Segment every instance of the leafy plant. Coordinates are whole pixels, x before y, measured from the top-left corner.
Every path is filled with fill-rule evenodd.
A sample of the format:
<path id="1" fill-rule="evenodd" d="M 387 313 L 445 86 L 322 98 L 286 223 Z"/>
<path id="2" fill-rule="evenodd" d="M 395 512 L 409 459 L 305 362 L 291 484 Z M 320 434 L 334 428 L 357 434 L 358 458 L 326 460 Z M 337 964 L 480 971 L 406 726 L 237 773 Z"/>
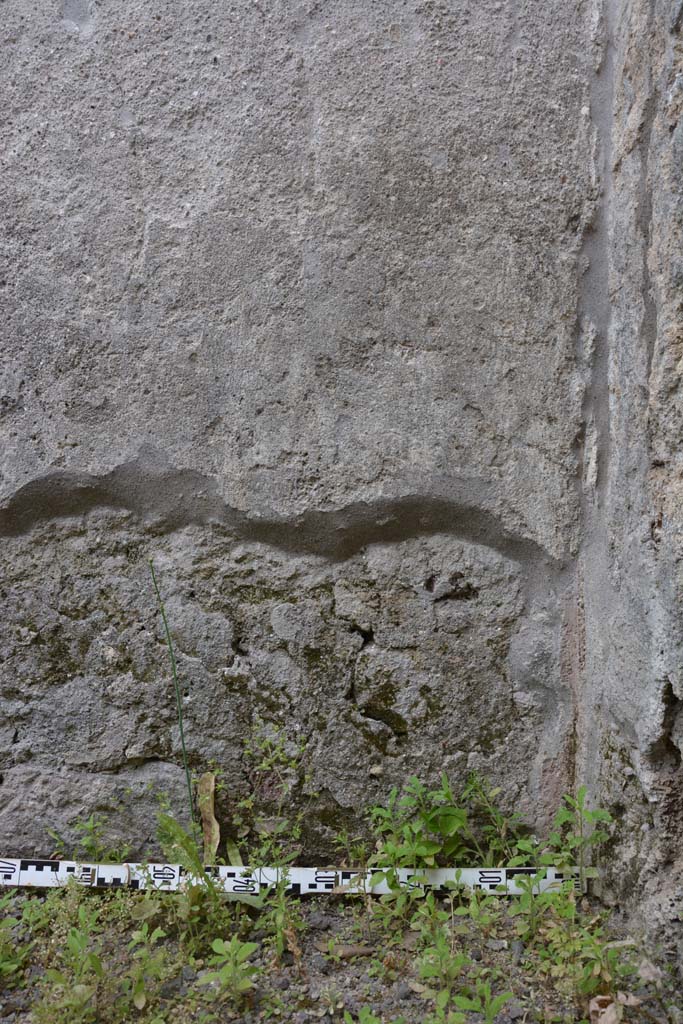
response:
<path id="1" fill-rule="evenodd" d="M 408 960 L 406 954 L 397 949 L 389 949 L 381 958 L 375 957 L 370 960 L 366 973 L 370 977 L 378 978 L 387 983 L 393 982 L 404 976 L 408 970 Z M 334 940 L 330 939 L 328 945 L 328 956 L 332 961 L 340 962 L 340 958 L 335 955 L 335 945 Z"/>
<path id="2" fill-rule="evenodd" d="M 541 856 L 541 863 L 564 867 L 575 864 L 579 869 L 579 876 L 582 889 L 586 888 L 587 879 L 597 877 L 598 873 L 597 868 L 588 864 L 592 849 L 600 846 L 609 837 L 609 833 L 599 826 L 612 823 L 612 816 L 604 809 L 590 809 L 587 804 L 587 786 L 581 786 L 575 798 L 570 795 L 563 796 L 563 804 L 555 815 L 552 832 L 549 837 L 548 850 Z"/>
<path id="3" fill-rule="evenodd" d="M 44 990 L 42 1002 L 37 1009 L 38 1019 L 55 1024 L 71 1024 L 75 1022 L 82 1024 L 94 1024 L 98 1017 L 97 1002 L 97 989 L 104 976 L 99 944 L 93 941 L 93 934 L 97 928 L 98 910 L 79 905 L 78 910 L 78 925 L 70 928 L 61 952 L 59 969 L 49 967 L 44 977 L 49 986 Z"/>
<path id="4" fill-rule="evenodd" d="M 447 1007 L 442 1005 L 443 999 L 436 1001 L 434 1010 L 424 1018 L 423 1024 L 465 1024 L 466 1019 L 466 1015 L 460 1011 L 455 1011 Z"/>
<path id="5" fill-rule="evenodd" d="M 302 953 L 298 938 L 299 933 L 303 931 L 304 923 L 300 910 L 300 903 L 287 893 L 287 879 L 286 874 L 271 888 L 264 898 L 263 907 L 259 922 L 265 931 L 269 934 L 270 944 L 274 951 L 276 960 L 281 961 L 286 951 L 290 952 L 299 966 L 301 962 Z"/>
<path id="6" fill-rule="evenodd" d="M 341 854 L 341 860 L 344 866 L 356 869 L 360 872 L 364 873 L 368 863 L 369 853 L 367 840 L 363 837 L 352 837 L 346 829 L 342 829 L 337 834 L 334 840 L 334 845 Z"/>
<path id="7" fill-rule="evenodd" d="M 636 967 L 625 955 L 635 947 L 635 943 L 629 940 L 619 941 L 610 941 L 606 939 L 603 927 L 590 929 L 583 927 L 579 932 L 581 943 L 578 955 L 582 968 L 577 984 L 578 992 L 585 995 L 601 994 L 610 995 L 615 994 L 636 972 Z"/>
<path id="8" fill-rule="evenodd" d="M 358 1024 L 382 1024 L 381 1018 L 377 1017 L 368 1007 L 363 1006 L 359 1009 L 356 1021 L 349 1011 L 344 1011 L 344 1024 Z"/>
<path id="9" fill-rule="evenodd" d="M 468 849 L 467 812 L 456 805 L 447 778 L 443 774 L 440 790 L 430 791 L 415 777 L 410 778 L 401 796 L 396 788 L 391 790 L 386 805 L 373 808 L 370 813 L 371 822 L 378 837 L 377 853 L 370 858 L 371 866 L 395 868 L 404 867 L 416 869 L 436 866 L 438 857 L 458 859 L 458 854 Z"/>
<path id="10" fill-rule="evenodd" d="M 292 798 L 295 785 L 301 781 L 305 786 L 308 778 L 301 779 L 305 742 L 291 743 L 281 729 L 256 719 L 250 736 L 245 745 L 244 752 L 248 767 L 249 793 L 237 803 L 232 824 L 237 841 L 249 846 L 242 851 L 242 856 L 252 867 L 263 866 L 284 867 L 292 862 L 300 852 L 305 810 L 301 808 L 292 816 L 291 811 Z"/>
<path id="11" fill-rule="evenodd" d="M 481 778 L 477 773 L 471 773 L 462 794 L 462 799 L 470 808 L 473 816 L 477 821 L 480 837 L 477 841 L 478 850 L 482 859 L 482 863 L 493 866 L 503 866 L 517 851 L 520 831 L 522 827 L 522 818 L 517 812 L 507 816 L 500 810 L 495 802 L 501 791 L 500 787 L 492 788 L 485 779 Z"/>
<path id="12" fill-rule="evenodd" d="M 436 999 L 437 1006 L 445 1009 L 450 1002 L 454 989 L 462 974 L 463 970 L 472 963 L 465 953 L 453 951 L 446 933 L 442 932 L 436 936 L 433 944 L 424 950 L 417 963 L 418 974 L 421 980 L 427 983 L 423 991 L 424 997 Z"/>
<path id="13" fill-rule="evenodd" d="M 130 852 L 129 844 L 112 845 L 107 840 L 108 820 L 105 816 L 93 811 L 87 819 L 75 821 L 71 826 L 76 838 L 76 846 L 70 846 L 56 830 L 47 829 L 48 834 L 55 842 L 55 853 L 57 857 L 71 859 L 76 861 L 117 863 L 126 861 Z"/>
<path id="14" fill-rule="evenodd" d="M 202 976 L 200 984 L 213 986 L 208 998 L 223 1001 L 229 1001 L 239 1008 L 254 988 L 254 979 L 260 972 L 260 968 L 248 962 L 250 957 L 258 948 L 258 944 L 253 942 L 244 942 L 234 934 L 228 942 L 218 937 L 210 944 L 214 955 L 210 957 L 209 963 L 216 968 Z"/>
<path id="15" fill-rule="evenodd" d="M 414 911 L 416 902 L 423 896 L 421 872 L 441 864 L 465 866 L 473 862 L 486 867 L 504 860 L 514 851 L 515 823 L 509 823 L 493 804 L 497 792 L 475 775 L 471 775 L 461 801 L 457 801 L 447 777 L 442 774 L 439 788 L 430 790 L 415 777 L 411 777 L 401 795 L 395 787 L 390 793 L 386 805 L 373 808 L 370 813 L 370 820 L 377 836 L 376 851 L 369 859 L 372 885 L 385 880 L 391 890 L 390 896 L 382 896 L 374 913 L 388 935 L 400 922 L 406 922 Z M 458 910 L 459 914 L 472 916 L 483 929 L 491 928 L 494 918 L 494 899 L 473 896 L 467 909 Z M 398 871 L 402 868 L 414 871 L 410 888 L 400 884 Z M 476 834 L 470 823 L 469 808 L 468 803 L 480 817 L 480 834 Z"/>
<path id="16" fill-rule="evenodd" d="M 558 893 L 540 891 L 540 884 L 546 876 L 546 869 L 540 869 L 534 875 L 518 876 L 516 880 L 517 886 L 521 890 L 510 904 L 508 912 L 510 917 L 516 918 L 518 935 L 526 941 L 532 941 L 536 939 L 542 921 L 549 907 L 556 905 Z"/>
<path id="17" fill-rule="evenodd" d="M 263 905 L 263 898 L 255 894 L 227 893 L 217 886 L 210 873 L 205 871 L 199 846 L 195 834 L 191 834 L 174 818 L 163 811 L 157 814 L 159 842 L 169 862 L 179 863 L 187 872 L 187 884 L 181 891 L 172 895 L 167 903 L 169 918 L 179 929 L 181 941 L 192 952 L 201 954 L 213 935 L 231 928 L 234 923 L 234 904 L 244 904 L 260 909 Z"/>
<path id="18" fill-rule="evenodd" d="M 123 980 L 122 986 L 124 994 L 132 1003 L 136 1009 L 141 1011 L 157 998 L 160 983 L 169 975 L 169 962 L 163 950 L 158 947 L 158 943 L 167 935 L 159 926 L 150 931 L 149 923 L 145 921 L 139 929 L 133 932 L 132 938 L 127 947 L 132 956 L 133 963 Z"/>
<path id="19" fill-rule="evenodd" d="M 27 896 L 23 902 L 21 918 L 22 928 L 29 934 L 33 936 L 39 935 L 51 928 L 56 911 L 56 906 L 63 898 L 64 890 L 55 889 L 48 892 L 45 897 L 34 895 Z M 2 901 L 0 901 L 0 911 L 2 908 Z"/>
<path id="20" fill-rule="evenodd" d="M 460 798 L 456 799 L 447 776 L 442 774 L 439 787 L 431 791 L 415 777 L 410 778 L 401 796 L 395 787 L 390 793 L 386 805 L 372 808 L 369 819 L 377 836 L 377 852 L 371 859 L 371 864 L 377 867 L 432 868 L 438 865 L 479 866 L 498 866 L 505 863 L 517 853 L 519 818 L 516 814 L 508 818 L 497 807 L 494 800 L 501 790 L 491 787 L 476 774 L 471 774 Z"/>
<path id="21" fill-rule="evenodd" d="M 23 975 L 29 960 L 34 943 L 30 942 L 22 944 L 16 940 L 14 933 L 20 924 L 20 920 L 13 916 L 1 916 L 0 921 L 0 981 L 4 987 L 11 987 L 19 985 L 23 982 Z M 0 915 L 4 915 L 16 895 L 16 891 L 12 890 L 0 898 Z"/>
<path id="22" fill-rule="evenodd" d="M 504 1005 L 513 998 L 513 993 L 508 991 L 494 996 L 488 982 L 478 981 L 473 992 L 454 996 L 453 1001 L 456 1007 L 460 1010 L 482 1014 L 485 1024 L 493 1024 L 496 1017 Z"/>
<path id="23" fill-rule="evenodd" d="M 486 939 L 490 935 L 501 916 L 501 905 L 499 897 L 485 894 L 477 890 L 471 890 L 466 905 L 453 908 L 452 913 L 453 917 L 462 918 L 468 918 L 482 933 Z"/>

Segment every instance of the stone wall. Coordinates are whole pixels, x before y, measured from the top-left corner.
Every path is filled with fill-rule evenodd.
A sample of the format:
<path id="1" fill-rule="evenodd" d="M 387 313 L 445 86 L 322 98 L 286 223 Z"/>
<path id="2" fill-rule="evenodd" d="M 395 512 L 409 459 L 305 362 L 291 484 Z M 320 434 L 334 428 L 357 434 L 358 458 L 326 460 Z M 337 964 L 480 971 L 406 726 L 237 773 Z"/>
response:
<path id="1" fill-rule="evenodd" d="M 142 851 L 153 843 L 155 790 L 181 810 L 183 781 L 173 696 L 147 560 L 155 559 L 176 637 L 192 768 L 221 767 L 226 785 L 224 816 L 250 783 L 242 746 L 259 718 L 306 745 L 299 798 L 309 793 L 307 852 L 326 857 L 339 827 L 357 827 L 362 809 L 413 773 L 432 779 L 445 769 L 457 784 L 475 767 L 503 786 L 503 800 L 541 827 L 565 790 L 582 780 L 625 821 L 624 838 L 613 851 L 605 893 L 622 901 L 642 879 L 648 918 L 667 925 L 676 913 L 675 831 L 681 819 L 680 523 L 679 412 L 682 42 L 683 8 L 669 0 L 590 3 L 543 0 L 278 2 L 106 4 L 91 0 L 33 5 L 21 0 L 5 12 L 2 147 L 4 357 L 0 369 L 0 528 L 2 549 L 0 829 L 11 852 L 48 852 L 47 826 L 67 833 L 73 820 L 99 809 Z"/>

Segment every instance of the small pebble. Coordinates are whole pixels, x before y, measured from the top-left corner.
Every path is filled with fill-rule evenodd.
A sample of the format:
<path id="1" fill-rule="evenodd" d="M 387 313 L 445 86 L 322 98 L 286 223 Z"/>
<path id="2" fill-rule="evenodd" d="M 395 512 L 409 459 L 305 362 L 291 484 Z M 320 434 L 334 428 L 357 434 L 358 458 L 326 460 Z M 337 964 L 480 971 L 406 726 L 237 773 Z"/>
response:
<path id="1" fill-rule="evenodd" d="M 273 979 L 272 984 L 274 988 L 281 990 L 286 990 L 290 988 L 290 981 L 286 976 L 282 975 Z"/>
<path id="2" fill-rule="evenodd" d="M 514 963 L 518 963 L 521 959 L 524 953 L 524 945 L 522 941 L 518 939 L 512 941 L 511 947 L 513 958 Z"/>
<path id="3" fill-rule="evenodd" d="M 329 974 L 331 970 L 331 966 L 328 960 L 323 955 L 318 954 L 311 957 L 311 965 L 314 970 L 324 974 Z"/>
<path id="4" fill-rule="evenodd" d="M 486 944 L 488 949 L 494 951 L 500 951 L 508 948 L 508 944 L 507 940 L 489 939 Z"/>
<path id="5" fill-rule="evenodd" d="M 510 1020 L 516 1020 L 525 1014 L 524 1008 L 518 1003 L 512 1000 L 505 1008 L 505 1012 Z"/>
<path id="6" fill-rule="evenodd" d="M 307 922 L 310 928 L 322 931 L 326 931 L 331 928 L 333 921 L 331 917 L 318 909 L 309 915 Z"/>
<path id="7" fill-rule="evenodd" d="M 395 991 L 395 997 L 399 1000 L 405 1000 L 413 998 L 413 992 L 409 985 L 405 982 L 401 982 L 397 984 Z"/>
<path id="8" fill-rule="evenodd" d="M 171 999 L 178 995 L 184 995 L 187 990 L 180 977 L 169 979 L 160 986 L 159 995 L 164 999 Z"/>

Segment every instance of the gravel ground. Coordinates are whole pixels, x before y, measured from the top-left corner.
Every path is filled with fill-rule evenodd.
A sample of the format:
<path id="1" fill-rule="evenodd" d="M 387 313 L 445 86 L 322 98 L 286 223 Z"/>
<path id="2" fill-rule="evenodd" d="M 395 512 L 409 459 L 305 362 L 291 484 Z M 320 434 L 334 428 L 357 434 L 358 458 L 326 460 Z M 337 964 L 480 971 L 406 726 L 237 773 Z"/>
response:
<path id="1" fill-rule="evenodd" d="M 424 994 L 425 983 L 417 971 L 416 931 L 398 929 L 390 942 L 382 936 L 361 903 L 312 898 L 300 904 L 301 925 L 280 960 L 257 917 L 247 938 L 259 944 L 249 961 L 260 969 L 253 991 L 240 1009 L 207 1001 L 207 987 L 200 982 L 209 969 L 204 958 L 184 956 L 171 930 L 161 945 L 171 967 L 150 1007 L 123 1020 L 169 1024 L 237 1020 L 247 1024 L 275 1020 L 306 1024 L 323 1019 L 343 1022 L 346 1012 L 355 1022 L 370 1010 L 384 1024 L 423 1024 L 434 1010 L 434 1002 Z M 513 997 L 493 1019 L 498 1024 L 518 1021 L 551 1024 L 589 1019 L 587 1001 L 577 1003 L 541 970 L 542 957 L 538 950 L 527 950 L 517 937 L 511 920 L 503 913 L 485 933 L 467 919 L 460 919 L 454 941 L 454 952 L 464 952 L 472 963 L 462 976 L 460 990 L 476 975 L 489 982 L 494 993 L 513 992 Z M 46 968 L 59 952 L 59 936 L 50 935 L 38 940 L 22 986 L 0 994 L 0 1024 L 33 1024 L 50 1020 L 49 1010 L 36 1013 Z M 122 974 L 133 962 L 126 948 L 135 924 L 120 913 L 98 933 L 106 973 L 111 976 Z M 640 1008 L 622 1007 L 623 1020 L 682 1021 L 674 1007 L 667 1018 L 655 1002 L 644 1002 L 646 1014 Z M 17 895 L 12 912 L 16 917 L 27 899 L 42 900 L 41 895 Z M 114 1019 L 104 1005 L 95 1024 L 105 1024 Z M 466 1013 L 467 1024 L 485 1020 L 483 1014 Z M 638 998 L 650 998 L 641 980 Z M 87 900 L 102 900 L 95 893 L 87 893 Z"/>

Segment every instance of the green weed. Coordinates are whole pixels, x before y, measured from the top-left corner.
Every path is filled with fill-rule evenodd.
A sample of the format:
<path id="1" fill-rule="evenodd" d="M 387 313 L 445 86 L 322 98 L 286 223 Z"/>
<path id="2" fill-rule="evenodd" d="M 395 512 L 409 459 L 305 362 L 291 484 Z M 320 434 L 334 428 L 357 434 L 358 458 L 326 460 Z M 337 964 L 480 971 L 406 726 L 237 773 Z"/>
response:
<path id="1" fill-rule="evenodd" d="M 23 981 L 24 972 L 28 964 L 34 942 L 20 943 L 15 936 L 21 922 L 19 918 L 12 916 L 1 916 L 0 921 L 0 982 L 2 986 L 8 988 L 21 985 Z M 14 889 L 0 897 L 0 915 L 4 915 L 7 910 L 11 905 L 16 894 Z"/>
<path id="2" fill-rule="evenodd" d="M 243 845 L 239 852 L 243 861 L 253 867 L 269 866 L 282 867 L 292 863 L 301 850 L 301 839 L 306 810 L 300 807 L 292 816 L 291 809 L 294 789 L 299 784 L 305 787 L 307 780 L 302 764 L 306 744 L 302 742 L 291 743 L 281 729 L 257 719 L 244 749 L 245 761 L 248 767 L 249 793 L 237 803 L 231 826 L 237 843 Z"/>
<path id="3" fill-rule="evenodd" d="M 36 1009 L 36 1019 L 47 1024 L 94 1024 L 98 1019 L 97 993 L 99 987 L 105 976 L 101 955 L 101 946 L 94 938 L 98 930 L 99 910 L 81 904 L 78 908 L 78 924 L 70 927 L 59 955 L 59 968 L 47 968 L 42 1000 Z"/>
<path id="4" fill-rule="evenodd" d="M 502 912 L 500 897 L 483 893 L 477 890 L 471 890 L 466 904 L 453 908 L 452 915 L 456 918 L 468 918 L 486 939 L 490 936 L 500 920 Z"/>
<path id="5" fill-rule="evenodd" d="M 170 962 L 163 949 L 158 945 L 167 933 L 158 927 L 151 930 L 148 923 L 144 922 L 140 929 L 136 930 L 127 946 L 128 952 L 132 954 L 132 964 L 122 982 L 123 997 L 139 1011 L 147 1008 L 156 1001 L 161 983 L 170 975 Z"/>
<path id="6" fill-rule="evenodd" d="M 157 814 L 158 826 L 158 838 L 168 862 L 181 864 L 187 874 L 187 884 L 179 892 L 167 895 L 165 904 L 169 925 L 178 933 L 181 943 L 190 953 L 201 955 L 215 934 L 232 930 L 237 924 L 240 905 L 260 909 L 264 906 L 262 897 L 256 895 L 227 893 L 218 887 L 204 868 L 201 851 L 195 835 L 189 833 L 176 819 L 164 812 Z"/>
<path id="7" fill-rule="evenodd" d="M 492 1024 L 503 1006 L 514 997 L 512 992 L 507 991 L 498 995 L 494 995 L 488 982 L 479 981 L 472 992 L 467 995 L 457 995 L 452 998 L 457 1009 L 482 1015 L 484 1019 L 484 1024 Z"/>
<path id="8" fill-rule="evenodd" d="M 587 880 L 598 876 L 598 868 L 589 865 L 590 854 L 606 841 L 610 834 L 601 825 L 611 824 L 613 819 L 605 809 L 590 809 L 587 804 L 587 788 L 583 786 L 578 789 L 576 799 L 570 795 L 563 796 L 563 802 L 554 819 L 554 828 L 549 837 L 549 851 L 541 858 L 541 863 L 553 863 L 558 866 L 563 867 L 573 864 L 578 865 L 581 887 L 585 890 Z"/>
<path id="9" fill-rule="evenodd" d="M 112 845 L 106 838 L 109 827 L 107 817 L 94 811 L 86 820 L 78 820 L 70 826 L 76 837 L 75 845 L 70 846 L 57 831 L 48 829 L 48 834 L 55 842 L 55 857 L 81 862 L 108 863 L 119 863 L 127 861 L 131 847 L 127 844 Z"/>
<path id="10" fill-rule="evenodd" d="M 254 979 L 260 972 L 260 968 L 248 962 L 250 958 L 258 948 L 258 944 L 253 942 L 243 942 L 234 934 L 228 942 L 218 937 L 210 944 L 214 954 L 209 958 L 209 964 L 215 968 L 201 977 L 200 984 L 212 987 L 207 997 L 211 1000 L 228 1001 L 238 1008 L 245 1003 L 254 988 Z"/>
<path id="11" fill-rule="evenodd" d="M 287 881 L 285 876 L 271 888 L 264 898 L 263 909 L 259 919 L 259 924 L 268 934 L 267 944 L 274 951 L 276 962 L 281 962 L 286 951 L 292 954 L 298 967 L 302 954 L 298 936 L 303 932 L 305 925 L 301 912 L 299 901 L 288 895 L 286 889 Z"/>

